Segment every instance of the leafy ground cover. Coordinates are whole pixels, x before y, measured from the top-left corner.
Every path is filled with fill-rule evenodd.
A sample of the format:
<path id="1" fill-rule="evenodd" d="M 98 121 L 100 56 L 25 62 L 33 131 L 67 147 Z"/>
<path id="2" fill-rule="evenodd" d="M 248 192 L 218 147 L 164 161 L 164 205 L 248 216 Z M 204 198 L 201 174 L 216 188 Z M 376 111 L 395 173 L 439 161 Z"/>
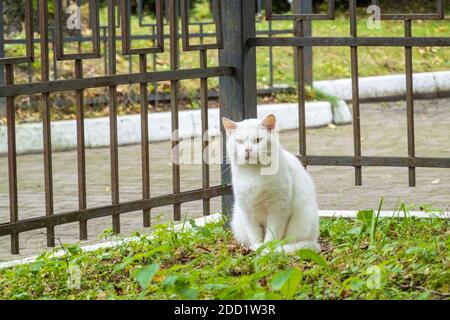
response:
<path id="1" fill-rule="evenodd" d="M 450 299 L 450 276 L 449 259 L 450 237 L 448 220 L 439 218 L 440 212 L 434 209 L 430 219 L 417 219 L 408 215 L 408 207 L 403 205 L 396 215 L 391 218 L 379 218 L 376 210 L 359 211 L 357 219 L 331 218 L 321 219 L 321 254 L 302 249 L 295 255 L 290 256 L 272 251 L 277 244 L 273 243 L 264 248 L 268 253 L 252 252 L 236 243 L 222 221 L 198 227 L 193 220 L 185 222 L 192 228 L 186 228 L 181 232 L 176 232 L 164 225 L 157 226 L 153 238 L 138 235 L 139 241 L 123 243 L 117 247 L 84 253 L 77 244 L 64 246 L 65 256 L 52 258 L 49 253 L 43 253 L 34 263 L 0 270 L 0 298 L 5 299 Z"/>

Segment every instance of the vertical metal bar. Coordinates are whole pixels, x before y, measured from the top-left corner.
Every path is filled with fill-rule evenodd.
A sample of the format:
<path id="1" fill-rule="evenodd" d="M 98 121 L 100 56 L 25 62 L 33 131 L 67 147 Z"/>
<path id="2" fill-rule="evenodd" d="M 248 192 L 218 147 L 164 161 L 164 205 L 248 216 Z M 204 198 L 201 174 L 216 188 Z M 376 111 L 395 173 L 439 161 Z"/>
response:
<path id="1" fill-rule="evenodd" d="M 414 101 L 413 78 L 412 48 L 411 46 L 405 47 L 405 60 L 406 82 L 406 93 L 407 115 L 407 123 L 408 145 L 408 155 L 411 159 L 415 157 L 415 140 L 414 117 Z M 409 187 L 416 187 L 416 174 L 415 167 L 409 167 Z M 411 20 L 404 20 L 405 37 L 412 37 L 412 31 Z"/>
<path id="2" fill-rule="evenodd" d="M 303 47 L 304 54 L 304 62 L 305 66 L 303 67 L 304 71 L 305 84 L 312 87 L 313 83 L 313 47 Z M 293 14 L 308 14 L 313 12 L 313 0 L 294 0 L 292 4 Z M 311 37 L 312 33 L 312 24 L 311 20 L 302 20 L 303 28 L 303 36 L 307 37 Z M 297 60 L 298 54 L 294 54 L 295 59 L 294 60 L 295 70 L 298 70 L 298 62 Z"/>
<path id="3" fill-rule="evenodd" d="M 270 18 L 272 15 L 272 0 L 266 0 L 265 3 L 266 5 L 265 6 L 266 20 L 270 20 Z"/>
<path id="4" fill-rule="evenodd" d="M 233 76 L 220 78 L 220 95 L 221 115 L 236 121 L 238 121 L 248 118 L 253 118 L 257 116 L 256 55 L 256 48 L 247 46 L 247 39 L 251 37 L 255 37 L 255 15 L 256 5 L 255 1 L 241 0 L 227 0 L 222 2 L 223 23 L 224 49 L 219 52 L 219 61 L 220 65 L 227 65 L 234 66 L 235 70 Z M 223 163 L 221 168 L 222 178 L 222 184 L 227 185 L 231 183 L 231 174 L 229 164 Z M 222 198 L 222 208 L 223 214 L 230 215 L 233 199 L 233 195 L 227 195 Z M 224 156 L 226 153 L 226 145 L 224 142 L 222 146 Z M 221 126 L 222 137 L 225 137 L 224 130 Z"/>
<path id="5" fill-rule="evenodd" d="M 117 117 L 117 86 L 109 86 L 110 128 L 110 155 L 111 177 L 112 204 L 115 205 L 119 203 L 119 180 L 118 157 Z M 115 13 L 116 0 L 113 0 L 108 3 L 108 39 L 109 51 L 108 49 L 109 57 L 109 74 L 112 75 L 116 74 L 116 35 L 115 24 L 116 20 Z M 112 219 L 112 227 L 114 233 L 120 233 L 120 216 L 118 212 L 113 212 Z"/>
<path id="6" fill-rule="evenodd" d="M 269 48 L 269 86 L 272 90 L 274 85 L 273 76 L 273 48 L 271 45 Z M 270 20 L 268 21 L 269 31 L 269 36 L 271 39 L 272 35 L 272 21 Z"/>
<path id="7" fill-rule="evenodd" d="M 179 113 L 178 109 L 179 95 L 179 81 L 171 80 L 171 119 L 172 141 L 172 167 L 173 189 L 174 194 L 180 193 L 180 177 L 179 154 Z M 178 0 L 171 0 L 169 4 L 170 43 L 170 58 L 171 70 L 179 70 L 179 46 L 178 23 Z M 174 204 L 174 208 L 173 217 L 176 222 L 181 220 L 181 204 Z"/>
<path id="8" fill-rule="evenodd" d="M 107 33 L 107 29 L 105 28 L 103 28 L 103 35 L 104 53 L 104 74 L 107 75 L 108 73 L 108 46 Z"/>
<path id="9" fill-rule="evenodd" d="M 202 132 L 202 188 L 205 189 L 209 188 L 210 184 L 209 157 L 207 150 L 209 142 L 208 129 L 209 126 L 208 121 L 208 78 L 201 78 L 200 81 L 201 114 Z M 207 68 L 207 50 L 200 50 L 200 68 L 205 69 Z M 203 215 L 210 215 L 210 202 L 209 198 L 205 198 L 207 199 L 203 199 Z"/>
<path id="10" fill-rule="evenodd" d="M 4 43 L 4 27 L 3 23 L 0 23 L 0 57 L 4 57 L 5 56 Z M 5 109 L 5 98 L 1 97 L 0 100 L 0 115 L 4 115 L 6 110 Z M 4 85 L 4 65 L 0 65 L 0 85 Z M 3 1 L 0 1 L 0 18 L 1 16 L 3 22 Z"/>
<path id="11" fill-rule="evenodd" d="M 55 46 L 55 55 L 57 59 L 58 59 L 62 58 L 64 49 L 64 41 L 63 19 L 64 13 L 63 9 L 63 5 L 61 1 L 55 1 L 53 2 L 54 6 L 54 18 L 56 22 L 53 29 L 54 42 Z M 67 2 L 66 7 L 70 4 L 68 3 Z"/>
<path id="12" fill-rule="evenodd" d="M 7 97 L 6 101 L 8 148 L 8 162 L 9 184 L 9 195 L 10 217 L 10 222 L 13 223 L 18 221 L 18 205 L 17 182 L 17 172 L 16 149 L 15 120 L 15 97 Z M 12 85 L 14 82 L 14 72 L 13 65 L 7 64 L 5 67 L 5 85 Z M 11 233 L 11 254 L 19 254 L 19 233 Z"/>
<path id="13" fill-rule="evenodd" d="M 100 56 L 101 50 L 100 30 L 99 13 L 99 1 L 94 0 L 90 0 L 89 3 L 90 12 L 89 22 L 91 26 L 92 34 L 92 50 Z"/>
<path id="14" fill-rule="evenodd" d="M 445 5 L 444 0 L 436 0 L 437 4 L 437 14 L 439 19 L 444 19 L 445 17 Z"/>
<path id="15" fill-rule="evenodd" d="M 46 216 L 52 216 L 54 213 L 53 188 L 52 167 L 52 155 L 51 132 L 51 107 L 50 94 L 45 92 L 42 96 L 43 107 L 42 108 L 43 134 L 44 166 L 45 192 Z M 41 82 L 49 82 L 49 62 L 48 19 L 48 0 L 40 0 L 39 3 L 39 21 L 40 39 L 41 61 Z M 55 240 L 54 227 L 47 227 L 47 247 L 55 247 Z"/>
<path id="16" fill-rule="evenodd" d="M 143 17 L 143 2 L 144 1 L 140 0 L 138 2 L 138 13 L 139 23 L 140 27 L 142 25 Z"/>
<path id="17" fill-rule="evenodd" d="M 305 56 L 304 47 L 297 47 L 296 52 L 297 70 L 296 68 L 297 74 L 298 96 L 299 111 L 299 152 L 301 156 L 306 156 L 306 127 L 305 104 Z M 295 21 L 295 37 L 304 37 L 304 26 L 301 20 L 297 20 L 299 21 Z"/>
<path id="18" fill-rule="evenodd" d="M 140 86 L 141 117 L 141 148 L 142 176 L 142 187 L 143 199 L 145 200 L 150 198 L 150 186 L 149 151 L 149 139 L 148 132 L 149 128 L 148 121 L 148 83 L 141 83 Z M 140 73 L 147 73 L 147 54 L 140 54 L 139 57 Z M 143 223 L 144 227 L 151 227 L 151 222 L 150 209 L 143 209 Z"/>
<path id="19" fill-rule="evenodd" d="M 131 19 L 131 1 L 126 1 L 126 7 L 124 13 L 125 14 L 129 16 L 129 22 Z M 128 58 L 129 74 L 133 72 L 133 57 L 134 56 L 130 55 L 126 58 Z M 131 38 L 131 30 L 128 29 L 129 33 L 125 35 L 122 35 L 123 39 L 125 37 L 127 37 Z M 129 44 L 130 46 L 131 48 L 131 39 Z M 131 29 L 131 24 L 130 27 Z M 131 94 L 131 89 L 130 92 Z"/>
<path id="20" fill-rule="evenodd" d="M 84 92 L 82 89 L 75 92 L 76 98 L 76 116 L 77 138 L 77 165 L 78 187 L 78 196 L 79 210 L 83 210 L 87 208 L 86 189 L 86 171 L 85 148 L 85 136 L 84 113 Z M 80 240 L 87 240 L 88 235 L 87 232 L 87 220 L 80 220 L 79 225 L 79 234 Z M 75 79 L 83 79 L 83 64 L 81 59 L 75 59 Z"/>
<path id="21" fill-rule="evenodd" d="M 158 101 L 158 84 L 156 81 L 154 84 L 153 82 L 154 101 L 153 110 L 157 111 Z M 156 72 L 157 70 L 157 53 L 156 53 L 152 55 L 153 67 L 153 72 Z M 155 37 L 156 31 L 156 27 L 154 24 L 152 27 L 152 32 L 153 46 L 156 41 Z"/>
<path id="22" fill-rule="evenodd" d="M 354 153 L 355 157 L 361 157 L 361 144 L 360 121 L 360 113 L 359 90 L 358 50 L 357 46 L 351 46 L 351 67 L 352 89 L 353 117 L 353 125 L 354 147 Z M 352 37 L 357 37 L 357 23 L 356 0 L 350 0 L 350 32 Z M 362 170 L 361 166 L 355 166 L 355 186 L 362 186 Z"/>
<path id="23" fill-rule="evenodd" d="M 53 29 L 52 32 L 52 42 L 53 60 L 53 80 L 57 80 L 58 78 L 58 74 L 57 59 L 57 55 L 56 40 L 55 29 Z"/>

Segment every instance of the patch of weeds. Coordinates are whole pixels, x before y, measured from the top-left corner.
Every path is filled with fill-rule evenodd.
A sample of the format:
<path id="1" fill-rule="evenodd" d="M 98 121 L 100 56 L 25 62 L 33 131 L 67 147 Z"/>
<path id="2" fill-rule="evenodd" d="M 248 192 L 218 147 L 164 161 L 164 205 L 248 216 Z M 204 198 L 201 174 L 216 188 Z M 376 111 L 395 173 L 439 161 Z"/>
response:
<path id="1" fill-rule="evenodd" d="M 381 206 L 375 210 L 360 210 L 357 219 L 323 218 L 320 223 L 322 252 L 318 254 L 309 250 L 300 250 L 294 255 L 286 255 L 275 251 L 276 243 L 268 244 L 254 253 L 236 243 L 223 221 L 198 227 L 194 220 L 185 221 L 186 227 L 180 232 L 175 232 L 172 225 L 158 225 L 152 237 L 137 235 L 138 241 L 121 242 L 117 247 L 101 249 L 93 252 L 83 252 L 78 245 L 65 246 L 65 255 L 54 258 L 50 253 L 44 253 L 33 263 L 0 270 L 0 299 L 450 299 L 450 284 L 449 251 L 450 245 L 448 220 L 439 218 L 440 211 L 427 207 L 427 212 L 436 216 L 426 219 L 417 219 L 409 215 L 410 207 L 402 204 L 391 218 L 380 217 Z M 107 230 L 103 236 L 108 238 L 112 235 Z M 77 273 L 70 271 L 75 265 Z"/>

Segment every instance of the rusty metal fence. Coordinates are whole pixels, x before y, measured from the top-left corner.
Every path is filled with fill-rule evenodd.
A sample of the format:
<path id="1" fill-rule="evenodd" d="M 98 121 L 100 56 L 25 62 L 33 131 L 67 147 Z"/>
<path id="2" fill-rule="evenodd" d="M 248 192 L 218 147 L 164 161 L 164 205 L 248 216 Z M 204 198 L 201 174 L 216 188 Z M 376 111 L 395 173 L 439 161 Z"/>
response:
<path id="1" fill-rule="evenodd" d="M 359 37 L 357 30 L 357 0 L 349 0 L 350 37 L 304 37 L 304 23 L 308 20 L 333 20 L 335 15 L 334 0 L 327 0 L 328 9 L 326 14 L 311 14 L 273 15 L 271 9 L 273 0 L 266 0 L 266 19 L 271 20 L 286 19 L 295 21 L 294 37 L 264 38 L 258 38 L 254 37 L 249 39 L 249 46 L 293 46 L 298 47 L 298 60 L 301 61 L 298 71 L 299 130 L 299 140 L 300 158 L 304 165 L 339 166 L 355 166 L 355 185 L 362 186 L 362 167 L 373 166 L 384 166 L 407 167 L 409 171 L 409 185 L 413 188 L 416 184 L 416 167 L 450 168 L 450 158 L 430 158 L 416 157 L 415 150 L 414 107 L 412 48 L 420 46 L 450 46 L 450 37 L 414 37 L 412 33 L 412 20 L 445 20 L 445 5 L 444 0 L 435 0 L 436 12 L 430 13 L 380 14 L 381 20 L 396 20 L 404 22 L 404 37 Z M 306 141 L 305 106 L 304 91 L 305 85 L 303 65 L 305 47 L 316 47 L 318 46 L 332 47 L 341 46 L 350 48 L 351 64 L 354 155 L 350 156 L 307 156 Z M 407 109 L 406 113 L 408 153 L 407 157 L 371 157 L 363 156 L 361 146 L 360 113 L 358 62 L 358 47 L 387 47 L 385 46 L 405 47 L 405 56 L 406 93 L 405 97 Z M 379 5 L 378 0 L 373 0 L 372 5 Z"/>
<path id="2" fill-rule="evenodd" d="M 173 204 L 173 220 L 181 220 L 181 203 L 203 200 L 203 214 L 210 214 L 210 198 L 222 196 L 223 212 L 228 213 L 232 203 L 230 170 L 226 164 L 222 164 L 222 186 L 210 186 L 207 158 L 202 160 L 202 189 L 181 192 L 178 144 L 179 111 L 178 107 L 180 80 L 200 79 L 202 134 L 208 130 L 208 78 L 220 77 L 220 114 L 237 121 L 256 116 L 257 87 L 256 82 L 256 47 L 271 47 L 286 46 L 296 48 L 299 113 L 299 159 L 306 165 L 355 167 L 355 185 L 362 185 L 362 168 L 369 166 L 392 166 L 409 168 L 409 186 L 415 186 L 415 169 L 419 167 L 450 168 L 450 159 L 415 157 L 412 46 L 450 46 L 450 37 L 413 37 L 412 32 L 412 20 L 444 19 L 444 0 L 436 0 L 436 14 L 404 14 L 382 15 L 381 19 L 404 20 L 404 37 L 359 37 L 357 31 L 357 19 L 356 0 L 349 0 L 350 33 L 348 37 L 317 37 L 305 36 L 305 26 L 309 20 L 335 19 L 334 0 L 327 0 L 328 10 L 323 14 L 272 15 L 272 0 L 266 0 L 266 20 L 292 20 L 294 24 L 293 35 L 288 37 L 258 36 L 255 27 L 256 0 L 214 0 L 213 13 L 216 29 L 215 44 L 192 44 L 189 29 L 188 0 L 181 0 L 178 11 L 178 0 L 168 0 L 167 13 L 169 29 L 169 48 L 164 47 L 163 0 L 156 0 L 157 23 L 155 27 L 156 36 L 152 47 L 134 48 L 131 43 L 129 16 L 127 12 L 127 0 L 108 0 L 107 51 L 108 75 L 83 78 L 83 60 L 101 57 L 98 0 L 89 0 L 92 31 L 92 52 L 68 53 L 64 52 L 64 20 L 61 0 L 55 0 L 56 14 L 54 24 L 57 60 L 74 60 L 74 80 L 49 80 L 49 23 L 48 0 L 40 0 L 38 10 L 41 78 L 38 82 L 14 84 L 14 69 L 16 65 L 33 61 L 34 57 L 32 0 L 26 0 L 26 57 L 0 57 L 0 64 L 5 65 L 5 83 L 0 88 L 0 97 L 6 97 L 7 111 L 9 193 L 10 222 L 0 224 L 0 236 L 11 236 L 11 253 L 19 254 L 19 233 L 45 228 L 47 232 L 47 243 L 49 247 L 55 246 L 54 227 L 60 225 L 75 222 L 79 223 L 80 239 L 87 239 L 87 224 L 90 219 L 112 216 L 113 232 L 120 233 L 120 214 L 142 210 L 144 227 L 150 227 L 150 209 Z M 358 75 L 358 48 L 365 46 L 392 46 L 405 48 L 407 121 L 408 127 L 408 154 L 403 157 L 364 157 L 361 148 L 360 109 Z M 331 47 L 338 46 L 348 47 L 351 58 L 353 101 L 353 124 L 354 154 L 350 156 L 315 156 L 307 154 L 305 112 L 305 49 L 319 46 Z M 36 94 L 41 95 L 43 132 L 46 215 L 30 219 L 19 219 L 18 206 L 15 124 L 15 100 L 18 96 Z M 77 154 L 78 176 L 78 211 L 54 213 L 51 129 L 51 92 L 71 91 L 76 93 Z M 84 133 L 84 89 L 107 87 L 109 94 L 111 205 L 92 208 L 86 205 L 86 175 Z M 141 139 L 142 197 L 132 202 L 121 202 L 119 194 L 118 136 L 117 127 L 117 85 L 139 84 L 141 100 Z M 174 135 L 172 143 L 172 193 L 152 198 L 150 191 L 149 137 L 148 106 L 148 85 L 162 81 L 170 81 L 171 122 Z M 116 47 L 120 41 L 123 55 L 139 56 L 139 73 L 116 74 Z M 170 71 L 148 72 L 148 56 L 166 51 L 170 52 Z M 200 68 L 180 69 L 179 55 L 181 50 L 199 52 Z M 219 50 L 219 67 L 208 67 L 207 58 L 209 50 Z M 119 6 L 121 38 L 116 35 L 117 22 L 116 5 Z M 208 139 L 203 140 L 202 151 L 208 147 Z M 182 46 L 178 46 L 180 33 Z"/>
<path id="3" fill-rule="evenodd" d="M 201 98 L 202 132 L 208 131 L 208 121 L 207 78 L 232 76 L 234 69 L 230 66 L 207 67 L 207 51 L 222 49 L 222 0 L 214 0 L 214 15 L 216 23 L 216 44 L 191 45 L 188 33 L 189 21 L 187 0 L 181 1 L 181 6 L 177 7 L 178 0 L 169 0 L 167 10 L 170 29 L 168 49 L 164 47 L 163 0 L 156 0 L 157 22 L 156 26 L 157 36 L 152 46 L 145 48 L 133 48 L 130 37 L 130 21 L 127 12 L 127 0 L 108 1 L 108 75 L 88 78 L 83 78 L 83 61 L 100 58 L 99 0 L 89 0 L 92 52 L 73 53 L 65 52 L 64 34 L 65 30 L 64 0 L 56 0 L 54 23 L 56 50 L 56 59 L 74 61 L 74 80 L 49 80 L 49 0 L 40 0 L 38 10 L 39 19 L 41 78 L 38 82 L 14 84 L 14 69 L 16 65 L 34 61 L 33 13 L 32 0 L 25 0 L 26 8 L 26 57 L 0 57 L 0 64 L 5 65 L 5 83 L 0 88 L 0 96 L 6 97 L 7 111 L 9 195 L 10 223 L 0 224 L 0 236 L 11 235 L 11 253 L 19 254 L 19 234 L 26 231 L 43 228 L 47 229 L 47 245 L 51 247 L 55 246 L 55 226 L 79 221 L 79 233 L 81 241 L 88 238 L 87 227 L 88 220 L 111 215 L 113 232 L 120 233 L 120 215 L 127 212 L 143 210 L 143 226 L 150 227 L 150 212 L 152 208 L 173 205 L 173 219 L 179 221 L 181 217 L 181 203 L 203 199 L 204 215 L 209 214 L 209 199 L 231 192 L 229 186 L 209 186 L 209 169 L 207 163 L 203 162 L 203 189 L 180 192 L 180 177 L 179 156 L 177 147 L 179 140 L 177 136 L 173 136 L 173 195 L 150 197 L 149 128 L 147 99 L 149 83 L 171 81 L 171 95 L 172 131 L 176 133 L 179 126 L 178 107 L 179 81 L 187 79 L 201 79 Z M 41 94 L 42 111 L 45 188 L 45 216 L 29 219 L 19 219 L 18 204 L 15 113 L 15 100 L 19 95 Z M 50 111 L 52 107 L 50 97 L 51 92 L 75 91 L 76 97 L 78 202 L 78 210 L 70 212 L 54 213 L 51 129 Z M 102 207 L 91 208 L 87 207 L 84 112 L 84 89 L 108 87 L 109 97 L 111 189 L 111 205 Z M 126 84 L 140 84 L 141 110 L 142 198 L 131 202 L 121 202 L 119 195 L 119 183 L 117 101 L 117 86 Z M 200 68 L 179 70 L 179 22 L 180 18 L 182 22 L 182 50 L 200 51 Z M 139 57 L 140 69 L 138 73 L 116 74 L 117 44 L 121 42 L 122 54 L 130 56 L 135 55 Z M 170 50 L 170 71 L 147 72 L 147 56 L 165 51 Z M 116 5 L 119 9 L 122 39 L 118 40 L 116 33 L 117 14 Z M 208 147 L 205 141 L 203 149 Z"/>
<path id="4" fill-rule="evenodd" d="M 268 79 L 264 82 L 259 83 L 258 94 L 261 95 L 273 94 L 279 92 L 295 92 L 295 88 L 285 83 L 275 83 L 274 74 L 277 70 L 274 61 L 274 56 L 273 47 L 268 47 L 269 62 L 268 65 Z M 138 0 L 138 15 L 139 27 L 149 31 L 149 34 L 130 35 L 131 41 L 156 41 L 159 33 L 157 32 L 158 24 L 147 22 L 144 19 L 146 15 L 143 10 L 144 0 Z M 50 65 L 50 80 L 57 80 L 61 78 L 58 66 L 55 25 L 51 24 L 48 26 L 49 32 L 49 36 L 48 40 L 50 45 L 49 51 L 51 52 Z M 97 67 L 96 73 L 108 75 L 108 26 L 104 24 L 99 24 L 100 40 L 100 54 L 103 61 Z M 214 25 L 214 21 L 197 21 L 191 22 L 191 26 L 197 26 L 198 32 L 191 33 L 189 37 L 197 39 L 201 44 L 216 36 L 214 32 L 208 32 L 207 29 L 212 25 Z M 149 102 L 155 110 L 159 103 L 170 101 L 170 96 L 160 92 L 158 83 L 152 83 L 151 91 L 148 97 Z M 256 31 L 256 35 L 273 36 L 290 34 L 293 30 L 273 28 L 272 21 L 268 21 L 266 29 Z M 0 29 L 0 57 L 4 52 L 4 46 L 17 46 L 26 45 L 26 39 L 19 38 L 5 39 L 4 34 Z M 91 37 L 80 34 L 72 34 L 65 37 L 64 41 L 68 44 L 77 44 L 79 49 L 86 43 L 91 42 Z M 136 71 L 135 63 L 138 59 L 138 55 L 125 55 L 128 65 L 128 73 L 132 73 Z M 154 53 L 149 58 L 148 62 L 153 71 L 158 71 L 158 53 Z M 307 81 L 308 85 L 312 86 L 312 61 L 310 57 L 306 66 Z M 263 22 L 262 16 L 263 12 L 263 0 L 257 0 L 257 18 L 256 23 Z M 106 103 L 107 99 L 106 96 L 101 98 L 97 97 L 93 99 L 86 98 L 86 104 L 91 105 Z M 28 82 L 34 82 L 35 72 L 31 62 L 27 62 Z M 134 91 L 130 91 L 129 98 L 134 102 L 139 102 L 140 96 L 135 96 Z M 209 92 L 208 96 L 211 100 L 218 98 L 218 93 L 214 90 Z M 0 64 L 0 74 L 3 81 L 3 68 Z M 116 24 L 116 28 L 120 29 L 120 20 L 118 19 Z M 305 1 L 294 0 L 293 5 L 297 4 L 298 2 L 305 3 Z M 163 38 L 167 40 L 170 36 L 164 33 Z M 130 2 L 127 2 L 127 9 L 130 13 Z M 0 15 L 3 14 L 2 7 L 2 3 L 0 3 Z M 117 41 L 121 41 L 121 35 L 118 35 Z M 164 1 L 166 7 L 168 7 L 168 1 Z M 81 0 L 77 0 L 76 2 L 81 5 Z M 294 76 L 296 76 L 295 67 L 293 70 Z M 166 21 L 163 21 L 163 25 L 166 26 Z M 313 0 L 307 0 L 309 4 Z M 311 56 L 312 53 L 307 53 Z"/>

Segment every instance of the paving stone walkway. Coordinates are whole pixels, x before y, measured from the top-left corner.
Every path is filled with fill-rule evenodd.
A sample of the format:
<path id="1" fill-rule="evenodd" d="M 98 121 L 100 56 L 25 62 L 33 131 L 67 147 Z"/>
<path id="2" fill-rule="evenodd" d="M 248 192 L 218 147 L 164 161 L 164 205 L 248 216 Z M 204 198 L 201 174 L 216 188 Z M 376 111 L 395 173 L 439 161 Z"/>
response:
<path id="1" fill-rule="evenodd" d="M 408 168 L 363 168 L 363 187 L 354 187 L 354 169 L 337 167 L 309 167 L 309 171 L 315 180 L 320 209 L 356 210 L 377 207 L 381 197 L 385 200 L 384 210 L 393 209 L 400 200 L 415 206 L 429 205 L 450 211 L 450 169 L 417 169 L 417 188 L 408 188 Z M 404 102 L 392 103 L 365 104 L 361 106 L 362 151 L 364 155 L 381 156 L 407 156 L 406 111 Z M 450 157 L 450 99 L 422 101 L 416 102 L 416 156 L 437 157 Z M 19 217 L 23 219 L 44 215 L 43 154 L 18 156 Z M 55 212 L 63 212 L 77 209 L 76 152 L 71 151 L 53 153 Z M 87 195 L 89 208 L 110 204 L 110 182 L 109 149 L 88 149 L 86 153 L 87 161 Z M 353 155 L 352 125 L 307 130 L 307 152 L 312 155 Z M 120 170 L 120 201 L 140 200 L 141 189 L 140 146 L 121 146 L 119 150 Z M 151 143 L 151 192 L 153 196 L 171 193 L 170 142 Z M 45 248 L 45 230 L 38 230 L 20 234 L 21 256 L 11 256 L 9 237 L 0 237 L 0 261 L 12 259 L 38 253 Z M 0 223 L 5 223 L 9 220 L 8 201 L 7 157 L 0 157 Z M 201 165 L 182 165 L 182 191 L 201 188 Z M 145 231 L 142 227 L 142 212 L 134 212 L 121 216 L 122 233 L 127 234 L 137 231 Z M 56 235 L 61 243 L 75 243 L 78 238 L 78 223 L 56 227 Z M 111 217 L 92 220 L 88 222 L 90 242 L 99 241 L 98 235 L 111 226 Z M 282 144 L 289 150 L 298 153 L 298 131 L 286 131 L 281 134 Z M 202 201 L 182 205 L 182 212 L 189 218 L 200 217 Z M 167 221 L 171 218 L 171 206 L 152 210 L 152 222 Z M 220 184 L 220 169 L 218 165 L 211 165 L 211 185 Z M 220 198 L 212 201 L 212 211 L 220 211 Z"/>

